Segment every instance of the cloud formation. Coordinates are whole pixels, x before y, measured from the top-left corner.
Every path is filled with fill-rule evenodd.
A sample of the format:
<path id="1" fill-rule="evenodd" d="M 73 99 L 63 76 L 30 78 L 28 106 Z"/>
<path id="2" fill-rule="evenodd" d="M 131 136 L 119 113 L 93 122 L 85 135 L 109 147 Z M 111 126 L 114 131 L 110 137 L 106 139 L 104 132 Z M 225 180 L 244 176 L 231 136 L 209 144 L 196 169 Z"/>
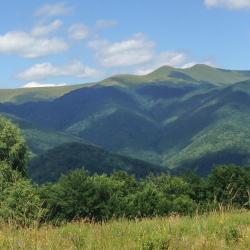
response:
<path id="1" fill-rule="evenodd" d="M 129 39 L 113 43 L 111 43 L 105 40 L 96 40 L 89 42 L 89 47 L 95 51 L 96 58 L 101 65 L 105 67 L 123 67 L 136 65 L 148 62 L 152 59 L 154 53 L 153 50 L 155 46 L 154 42 L 146 38 L 146 36 L 142 33 L 138 33 L 129 38 Z"/>
<path id="2" fill-rule="evenodd" d="M 69 6 L 62 2 L 58 2 L 60 3 L 50 4 L 46 4 L 42 6 L 35 12 L 35 16 L 41 18 L 53 17 L 58 16 L 62 16 L 67 15 L 71 13 L 73 9 L 72 6 Z"/>
<path id="3" fill-rule="evenodd" d="M 56 38 L 42 38 L 36 37 L 28 33 L 21 31 L 12 31 L 0 36 L 0 53 L 7 54 L 13 54 L 21 56 L 27 58 L 35 58 L 45 56 L 50 54 L 54 54 L 68 50 L 68 46 L 62 39 Z"/>
<path id="4" fill-rule="evenodd" d="M 188 57 L 185 53 L 172 51 L 165 51 L 158 54 L 155 54 L 150 63 L 146 64 L 135 71 L 136 74 L 143 75 L 147 74 L 151 72 L 164 65 L 166 65 L 174 67 L 183 67 L 184 64 L 186 64 Z"/>
<path id="5" fill-rule="evenodd" d="M 89 34 L 89 30 L 88 27 L 81 23 L 78 23 L 71 25 L 68 31 L 69 33 L 69 37 L 74 40 L 82 40 L 87 38 Z"/>
<path id="6" fill-rule="evenodd" d="M 40 25 L 36 26 L 32 29 L 31 34 L 34 36 L 45 36 L 59 29 L 62 25 L 62 21 L 60 20 L 56 20 L 46 25 Z"/>
<path id="7" fill-rule="evenodd" d="M 50 77 L 73 77 L 82 78 L 95 77 L 100 75 L 101 73 L 97 70 L 93 68 L 84 65 L 80 62 L 79 61 L 75 61 L 75 62 L 60 66 L 54 66 L 54 65 L 50 63 L 46 63 L 36 64 L 30 68 L 29 68 L 22 72 L 17 76 L 18 79 L 27 81 L 31 81 L 44 80 Z"/>
<path id="8" fill-rule="evenodd" d="M 164 65 L 181 68 L 192 64 L 192 61 L 189 56 L 185 53 L 178 51 L 163 51 L 159 53 L 156 52 L 156 46 L 155 42 L 149 39 L 142 33 L 137 33 L 128 39 L 117 42 L 111 43 L 103 39 L 95 40 L 89 42 L 89 47 L 95 51 L 96 58 L 100 65 L 106 68 L 111 69 L 120 68 L 120 72 L 121 71 L 131 72 L 131 68 L 134 73 L 142 75 L 147 74 L 160 67 Z"/>
<path id="9" fill-rule="evenodd" d="M 250 10 L 250 0 L 205 0 L 204 2 L 207 7 L 222 7 L 230 9 L 240 9 L 249 8 Z"/>

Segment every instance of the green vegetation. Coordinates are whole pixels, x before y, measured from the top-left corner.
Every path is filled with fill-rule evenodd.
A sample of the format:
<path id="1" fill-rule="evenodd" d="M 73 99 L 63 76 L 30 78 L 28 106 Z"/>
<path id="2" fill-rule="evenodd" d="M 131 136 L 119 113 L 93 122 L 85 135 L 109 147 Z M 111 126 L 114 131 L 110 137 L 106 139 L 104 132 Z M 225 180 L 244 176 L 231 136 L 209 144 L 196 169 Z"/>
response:
<path id="1" fill-rule="evenodd" d="M 117 171 L 110 174 L 90 175 L 85 169 L 78 169 L 60 177 L 59 181 L 55 183 L 47 183 L 39 186 L 32 183 L 26 176 L 27 149 L 18 129 L 4 118 L 0 118 L 1 135 L 0 140 L 1 149 L 0 168 L 0 245 L 1 249 L 70 249 L 165 249 L 186 248 L 192 245 L 193 249 L 249 249 L 250 243 L 249 235 L 250 225 L 249 215 L 250 201 L 250 169 L 233 165 L 216 167 L 207 178 L 197 176 L 192 171 L 180 176 L 173 176 L 168 174 L 150 175 L 144 178 L 138 179 L 124 171 Z M 103 154 L 111 158 L 105 151 L 93 147 L 89 153 L 95 153 L 98 161 L 98 154 Z M 120 162 L 117 155 L 112 155 L 112 160 Z M 70 144 L 64 149 L 68 150 L 75 145 Z M 89 150 L 84 144 L 83 150 Z M 72 223 L 75 219 L 80 222 Z"/>
<path id="2" fill-rule="evenodd" d="M 184 69 L 175 68 L 168 66 L 164 66 L 156 70 L 149 74 L 144 76 L 128 75 L 119 75 L 106 79 L 101 83 L 110 84 L 108 85 L 128 86 L 132 84 L 138 85 L 148 83 L 162 82 L 166 81 L 171 82 L 175 84 L 182 83 L 186 81 L 190 83 L 192 82 L 197 84 L 200 83 L 208 83 L 221 86 L 243 81 L 250 79 L 250 71 L 243 71 L 225 70 L 208 66 L 209 65 L 198 64 L 190 68 Z"/>
<path id="3" fill-rule="evenodd" d="M 32 184 L 30 180 L 26 179 L 27 171 L 28 150 L 24 141 L 19 131 L 15 126 L 5 119 L 0 117 L 0 218 L 4 221 L 13 220 L 17 223 L 23 225 L 28 225 L 35 221 L 38 221 L 39 217 L 43 215 L 39 212 L 42 211 L 42 203 L 36 188 Z"/>
<path id="4" fill-rule="evenodd" d="M 79 143 L 67 143 L 54 148 L 39 156 L 31 160 L 29 166 L 29 175 L 36 183 L 53 182 L 57 181 L 62 174 L 66 174 L 75 169 L 83 168 L 93 174 L 95 173 L 100 174 L 104 173 L 109 174 L 115 171 L 123 170 L 130 174 L 134 174 L 138 178 L 147 176 L 150 173 L 158 174 L 166 171 L 162 167 L 139 160 L 109 152 L 101 148 L 95 146 Z"/>
<path id="5" fill-rule="evenodd" d="M 48 183 L 41 186 L 32 185 L 30 181 L 25 178 L 25 165 L 27 157 L 27 150 L 17 128 L 2 117 L 0 121 L 1 131 L 1 143 L 4 153 L 1 157 L 1 194 L 0 198 L 2 219 L 15 218 L 20 223 L 27 224 L 36 219 L 54 221 L 68 221 L 78 218 L 87 218 L 97 221 L 123 217 L 132 218 L 164 216 L 174 213 L 186 215 L 218 208 L 221 204 L 232 207 L 249 208 L 250 173 L 249 169 L 235 166 L 222 166 L 215 168 L 207 178 L 203 178 L 190 173 L 178 177 L 167 174 L 153 175 L 156 170 L 152 167 L 144 169 L 145 163 L 138 161 L 132 161 L 107 152 L 98 148 L 84 145 L 67 144 L 63 151 L 59 150 L 59 156 L 56 151 L 51 151 L 52 155 L 47 158 L 57 160 L 51 164 L 60 163 L 57 158 L 62 158 L 62 163 L 67 159 L 70 165 L 78 164 L 73 158 L 63 158 L 60 153 L 71 155 L 80 154 L 85 151 L 86 160 L 93 167 L 92 172 L 98 172 L 98 165 L 104 164 L 104 168 L 99 170 L 99 175 L 91 175 L 83 169 L 79 168 L 64 175 L 54 184 Z M 138 171 L 138 177 L 144 170 L 144 176 L 152 172 L 148 177 L 138 179 L 124 171 L 110 172 L 121 169 L 115 167 L 115 163 L 123 167 L 129 171 Z M 46 171 L 44 181 L 50 178 Z M 104 171 L 109 172 L 111 175 L 100 174 Z M 47 171 L 53 173 L 53 165 Z M 43 167 L 40 162 L 38 169 Z M 78 153 L 79 146 L 83 148 Z M 109 160 L 113 165 L 108 166 Z M 59 176 L 60 170 L 55 173 Z"/>
<path id="6" fill-rule="evenodd" d="M 80 85 L 76 85 L 64 86 L 56 87 L 50 88 L 52 87 L 31 88 L 8 89 L 1 89 L 0 92 L 0 99 L 3 104 L 3 102 L 24 103 L 30 101 L 50 100 L 53 99 L 57 98 L 73 90 L 81 88 L 85 86 L 89 86 L 91 84 L 82 84 Z"/>
<path id="7" fill-rule="evenodd" d="M 10 159 L 12 158 L 13 147 L 6 147 L 4 156 L 1 160 L 1 185 L 2 189 L 0 198 L 1 206 L 0 214 L 3 220 L 13 219 L 19 223 L 25 225 L 37 220 L 44 220 L 57 222 L 85 218 L 98 221 L 121 217 L 134 218 L 164 216 L 174 213 L 186 215 L 191 215 L 195 212 L 204 212 L 224 206 L 249 208 L 250 173 L 248 169 L 235 166 L 222 166 L 215 168 L 207 178 L 202 178 L 192 174 L 186 174 L 180 177 L 162 174 L 158 176 L 150 175 L 139 180 L 125 172 L 115 172 L 110 175 L 103 174 L 99 175 L 90 175 L 83 169 L 74 170 L 63 176 L 54 184 L 49 183 L 41 186 L 33 186 L 30 181 L 21 176 L 24 171 L 23 163 L 26 158 L 27 151 L 23 154 L 15 153 L 18 157 L 14 163 L 23 168 L 17 168 Z M 18 138 L 22 145 L 21 149 L 26 147 L 16 128 L 5 119 L 1 119 L 1 130 L 3 135 L 1 139 L 3 146 L 8 142 L 15 143 Z M 105 164 L 105 157 L 111 157 L 104 151 L 93 147 L 88 153 L 97 160 L 93 164 L 98 164 L 99 154 L 104 155 L 103 159 Z M 114 155 L 108 160 L 120 162 L 118 156 Z M 75 146 L 70 144 L 65 149 L 71 154 L 70 149 Z M 69 158 L 70 164 L 74 165 L 74 161 Z M 89 147 L 83 146 L 83 150 L 87 151 Z M 14 146 L 15 149 L 20 147 Z"/>
<path id="8" fill-rule="evenodd" d="M 73 171 L 67 175 L 61 177 L 57 183 L 53 184 L 46 184 L 41 187 L 40 194 L 46 205 L 46 210 L 49 211 L 47 219 L 52 220 L 71 220 L 75 218 L 87 218 L 99 221 L 120 217 L 135 218 L 164 216 L 176 213 L 183 215 L 191 215 L 195 213 L 201 213 L 217 209 L 221 206 L 228 207 L 243 208 L 250 208 L 250 171 L 236 166 L 221 166 L 214 169 L 207 179 L 201 178 L 195 175 L 190 174 L 180 177 L 163 174 L 159 176 L 150 176 L 144 179 L 138 180 L 124 172 L 115 172 L 109 176 L 105 175 L 95 175 L 91 176 L 85 171 L 80 169 Z"/>
<path id="9" fill-rule="evenodd" d="M 25 141 L 23 139 L 18 128 L 16 127 L 6 119 L 0 117 L 0 162 L 6 163 L 7 164 L 13 169 L 19 171 L 22 175 L 26 175 L 26 170 L 28 157 L 28 153 Z"/>
<path id="10" fill-rule="evenodd" d="M 232 71 L 219 69 L 204 65 L 197 65 L 188 69 L 177 69 L 169 67 L 163 67 L 145 76 L 138 76 L 122 75 L 114 76 L 96 84 L 52 88 L 9 90 L 13 95 L 20 94 L 19 99 L 15 104 L 6 103 L 9 94 L 0 97 L 0 112 L 5 116 L 10 118 L 21 128 L 33 156 L 45 155 L 47 151 L 64 144 L 75 142 L 96 145 L 110 151 L 145 161 L 171 169 L 175 169 L 176 173 L 180 173 L 185 169 L 193 169 L 202 175 L 207 175 L 214 165 L 233 163 L 237 165 L 246 166 L 250 164 L 250 125 L 250 73 L 246 71 Z M 24 96 L 30 91 L 36 93 L 31 99 Z"/>
<path id="11" fill-rule="evenodd" d="M 40 126 L 36 126 L 30 122 L 28 122 L 13 115 L 8 115 L 10 114 L 3 113 L 2 115 L 8 118 L 12 123 L 21 128 L 21 132 L 25 139 L 28 145 L 32 152 L 31 156 L 33 157 L 37 155 L 41 154 L 53 148 L 62 144 L 76 142 L 83 142 L 81 138 L 72 136 L 72 135 L 57 131 L 56 131 L 49 129 L 41 128 Z"/>
<path id="12" fill-rule="evenodd" d="M 250 247 L 250 211 L 237 211 L 213 213 L 201 216 L 187 217 L 181 217 L 174 215 L 169 217 L 137 220 L 133 221 L 124 219 L 120 220 L 111 221 L 104 223 L 90 223 L 86 221 L 75 222 L 66 224 L 60 227 L 54 227 L 50 225 L 41 227 L 17 229 L 14 225 L 8 225 L 4 224 L 0 225 L 0 248 L 5 250 L 14 249 L 42 249 L 40 250 L 83 249 L 90 250 L 94 249 L 113 250 L 119 249 L 130 250 L 146 250 L 150 249 L 157 250 L 173 249 L 214 250 L 248 250 Z"/>
<path id="13" fill-rule="evenodd" d="M 199 174 L 207 175 L 214 165 L 233 163 L 237 165 L 246 166 L 250 164 L 250 130 L 249 126 L 250 122 L 250 71 L 232 71 L 219 69 L 204 65 L 196 65 L 187 69 L 177 69 L 165 66 L 145 76 L 117 75 L 95 84 L 68 86 L 53 88 L 45 88 L 10 90 L 3 90 L 3 96 L 0 90 L 0 112 L 5 116 L 10 118 L 21 128 L 33 156 L 39 156 L 60 145 L 68 143 L 82 143 L 100 146 L 106 150 L 142 160 L 174 170 L 179 173 L 186 169 L 195 169 Z M 16 104 L 6 102 L 11 101 L 15 102 L 16 97 Z"/>

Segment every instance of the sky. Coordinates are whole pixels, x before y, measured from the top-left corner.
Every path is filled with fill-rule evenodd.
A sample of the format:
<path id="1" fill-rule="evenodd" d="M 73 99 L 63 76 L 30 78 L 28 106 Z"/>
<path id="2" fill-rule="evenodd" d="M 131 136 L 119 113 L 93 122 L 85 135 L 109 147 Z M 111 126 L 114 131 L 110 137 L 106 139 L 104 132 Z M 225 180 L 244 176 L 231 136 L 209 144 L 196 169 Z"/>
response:
<path id="1" fill-rule="evenodd" d="M 51 86 L 92 82 L 117 74 L 125 73 L 136 74 L 146 74 L 164 65 L 182 68 L 186 68 L 198 63 L 202 63 L 221 68 L 232 69 L 250 70 L 250 0 L 141 0 L 67 0 L 63 1 L 25 0 L 9 0 L 1 2 L 0 17 L 0 88 L 10 88 Z"/>

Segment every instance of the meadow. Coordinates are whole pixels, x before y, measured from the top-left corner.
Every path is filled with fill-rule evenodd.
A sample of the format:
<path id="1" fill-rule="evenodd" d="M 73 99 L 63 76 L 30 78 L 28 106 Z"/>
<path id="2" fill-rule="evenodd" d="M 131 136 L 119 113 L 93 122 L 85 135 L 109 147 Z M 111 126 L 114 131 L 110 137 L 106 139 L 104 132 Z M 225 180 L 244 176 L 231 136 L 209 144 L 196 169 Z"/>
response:
<path id="1" fill-rule="evenodd" d="M 32 249 L 46 250 L 79 249 L 115 250 L 118 249 L 122 250 L 137 249 L 147 250 L 156 249 L 162 250 L 167 249 L 175 249 L 198 250 L 202 249 L 211 250 L 219 250 L 228 249 L 237 250 L 250 249 L 250 211 L 238 210 L 234 210 L 230 212 L 224 212 L 223 210 L 219 212 L 213 212 L 208 214 L 183 217 L 176 215 L 160 218 L 148 218 L 137 220 L 128 220 L 124 219 L 109 221 L 105 223 L 93 223 L 85 221 L 73 222 L 56 227 L 51 225 L 44 225 L 40 227 L 35 227 L 23 228 L 15 227 L 13 223 L 6 224 L 2 224 L 0 228 L 0 249 L 23 249 L 27 250 Z"/>

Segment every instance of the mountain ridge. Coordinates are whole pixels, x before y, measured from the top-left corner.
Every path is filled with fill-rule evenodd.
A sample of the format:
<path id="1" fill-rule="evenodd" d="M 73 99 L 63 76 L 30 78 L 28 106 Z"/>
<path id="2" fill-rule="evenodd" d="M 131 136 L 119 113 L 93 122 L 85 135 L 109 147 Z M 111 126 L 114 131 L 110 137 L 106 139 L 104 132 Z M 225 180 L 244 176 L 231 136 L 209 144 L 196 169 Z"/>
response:
<path id="1" fill-rule="evenodd" d="M 203 64 L 197 64 L 188 68 L 176 68 L 168 66 L 163 66 L 145 75 L 124 74 L 111 76 L 98 82 L 80 84 L 63 86 L 51 87 L 28 88 L 6 89 L 0 89 L 0 102 L 24 103 L 25 102 L 41 100 L 52 100 L 72 91 L 75 90 L 86 87 L 96 86 L 105 86 L 109 85 L 113 86 L 128 87 L 140 85 L 148 83 L 155 83 L 178 84 L 189 83 L 198 84 L 205 83 L 217 86 L 224 86 L 228 84 L 250 80 L 250 71 L 244 70 L 228 70 L 217 68 Z"/>
<path id="2" fill-rule="evenodd" d="M 27 101 L 23 103 L 5 103 L 0 101 L 0 113 L 27 122 L 19 124 L 27 139 L 32 152 L 39 155 L 64 143 L 77 142 L 95 145 L 110 151 L 146 161 L 172 169 L 183 169 L 183 166 L 192 166 L 201 173 L 208 173 L 214 163 L 219 162 L 220 158 L 225 160 L 227 155 L 229 159 L 242 165 L 250 164 L 250 79 L 244 80 L 250 76 L 249 71 L 229 71 L 202 65 L 197 65 L 188 69 L 180 69 L 179 71 L 161 68 L 150 74 L 156 74 L 148 81 L 142 81 L 146 76 L 136 76 L 137 83 L 129 75 L 116 76 L 106 81 L 76 89 L 56 98 L 44 100 Z M 222 84 L 213 83 L 216 78 L 217 83 L 221 78 L 226 81 Z M 35 132 L 26 124 L 31 124 L 36 128 Z M 48 130 L 52 139 L 44 137 Z M 168 74 L 162 76 L 167 70 L 171 71 L 171 78 Z M 203 80 L 195 80 L 194 77 L 202 76 Z M 231 83 L 231 81 L 242 79 L 242 81 Z M 43 146 L 39 148 L 35 147 L 36 143 Z M 211 73 L 205 75 L 204 70 Z M 190 72 L 187 77 L 184 72 Z M 211 79 L 209 83 L 208 75 Z M 203 81 L 206 77 L 207 81 Z"/>

